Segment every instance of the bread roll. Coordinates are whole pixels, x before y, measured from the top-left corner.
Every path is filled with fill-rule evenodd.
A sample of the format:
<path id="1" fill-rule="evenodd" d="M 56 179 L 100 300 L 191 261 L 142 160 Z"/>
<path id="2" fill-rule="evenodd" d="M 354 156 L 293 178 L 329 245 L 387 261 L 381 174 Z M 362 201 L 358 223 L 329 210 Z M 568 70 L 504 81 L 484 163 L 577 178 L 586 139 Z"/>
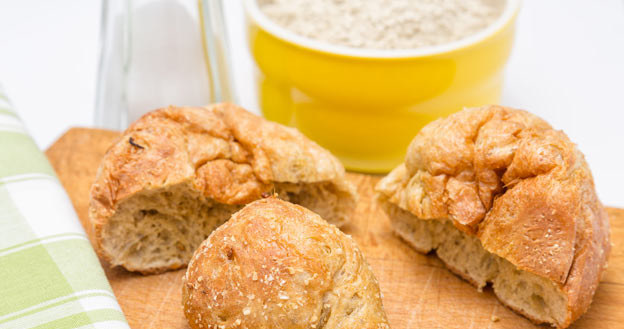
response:
<path id="1" fill-rule="evenodd" d="M 552 129 L 544 120 L 524 111 L 495 106 L 465 110 L 429 124 L 416 136 L 409 147 L 405 163 L 400 165 L 377 185 L 377 199 L 390 217 L 394 230 L 417 250 L 424 253 L 434 250 L 448 268 L 480 289 L 490 282 L 501 302 L 537 323 L 546 323 L 562 328 L 567 327 L 588 309 L 605 267 L 610 250 L 608 217 L 596 195 L 592 175 L 583 156 L 563 132 Z"/>
<path id="2" fill-rule="evenodd" d="M 327 223 L 316 214 L 302 207 L 274 198 L 269 198 L 253 202 L 232 216 L 230 220 L 213 232 L 194 254 L 183 280 L 183 303 L 185 315 L 192 329 L 207 328 L 287 328 L 360 329 L 389 328 L 383 308 L 377 281 L 354 241 L 335 227 Z"/>
<path id="3" fill-rule="evenodd" d="M 196 248 L 217 227 L 248 202 L 258 199 L 264 194 L 276 194 L 281 198 L 312 209 L 333 224 L 340 225 L 346 221 L 355 205 L 355 189 L 345 178 L 344 168 L 335 157 L 294 129 L 267 121 L 232 104 L 219 104 L 203 108 L 185 108 L 171 107 L 154 111 L 145 115 L 129 127 L 107 152 L 102 161 L 91 190 L 90 213 L 99 253 L 114 266 L 120 265 L 131 271 L 154 273 L 185 266 Z"/>

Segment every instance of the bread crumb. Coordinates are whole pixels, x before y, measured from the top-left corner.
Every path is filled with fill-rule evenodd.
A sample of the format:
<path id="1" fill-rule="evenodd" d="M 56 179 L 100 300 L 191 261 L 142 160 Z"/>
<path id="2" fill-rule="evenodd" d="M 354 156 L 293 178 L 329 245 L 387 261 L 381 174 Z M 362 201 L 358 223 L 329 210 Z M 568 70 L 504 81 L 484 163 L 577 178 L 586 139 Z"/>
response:
<path id="1" fill-rule="evenodd" d="M 250 308 L 249 307 L 245 307 L 243 310 L 243 314 L 245 315 L 249 315 L 251 312 Z"/>
<path id="2" fill-rule="evenodd" d="M 500 318 L 498 316 L 494 315 L 492 315 L 491 320 L 492 322 L 496 322 L 500 321 Z"/>

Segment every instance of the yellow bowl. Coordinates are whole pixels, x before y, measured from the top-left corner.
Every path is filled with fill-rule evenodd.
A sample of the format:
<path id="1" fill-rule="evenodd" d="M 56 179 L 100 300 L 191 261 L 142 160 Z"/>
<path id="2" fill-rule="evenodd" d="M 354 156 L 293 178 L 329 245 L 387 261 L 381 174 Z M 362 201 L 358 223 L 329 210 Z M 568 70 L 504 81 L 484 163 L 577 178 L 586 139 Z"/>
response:
<path id="1" fill-rule="evenodd" d="M 297 35 L 277 25 L 262 13 L 255 0 L 245 0 L 250 50 L 257 65 L 257 83 L 260 108 L 267 119 L 295 127 L 310 138 L 329 150 L 341 160 L 347 169 L 373 173 L 387 172 L 403 161 L 406 149 L 411 140 L 422 127 L 431 121 L 468 107 L 497 103 L 501 93 L 504 67 L 512 47 L 515 20 L 519 7 L 519 0 L 509 0 L 501 17 L 485 30 L 462 40 L 442 45 L 408 50 L 382 50 L 360 49 L 331 45 Z"/>

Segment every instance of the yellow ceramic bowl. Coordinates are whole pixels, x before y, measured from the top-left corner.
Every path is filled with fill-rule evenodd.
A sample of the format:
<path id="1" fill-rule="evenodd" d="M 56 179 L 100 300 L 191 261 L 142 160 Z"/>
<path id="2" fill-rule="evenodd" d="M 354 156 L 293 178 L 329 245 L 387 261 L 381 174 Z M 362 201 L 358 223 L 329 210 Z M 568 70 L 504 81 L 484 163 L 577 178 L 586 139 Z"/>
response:
<path id="1" fill-rule="evenodd" d="M 387 172 L 403 161 L 408 144 L 421 128 L 431 121 L 467 107 L 497 103 L 501 93 L 504 67 L 512 46 L 515 19 L 519 8 L 519 0 L 509 0 L 501 17 L 484 31 L 462 40 L 442 45 L 408 50 L 380 50 L 360 49 L 331 45 L 297 35 L 275 24 L 261 12 L 255 0 L 245 0 L 250 50 L 258 66 L 257 82 L 260 108 L 266 118 L 295 127 L 338 157 L 348 169 L 373 173 Z"/>

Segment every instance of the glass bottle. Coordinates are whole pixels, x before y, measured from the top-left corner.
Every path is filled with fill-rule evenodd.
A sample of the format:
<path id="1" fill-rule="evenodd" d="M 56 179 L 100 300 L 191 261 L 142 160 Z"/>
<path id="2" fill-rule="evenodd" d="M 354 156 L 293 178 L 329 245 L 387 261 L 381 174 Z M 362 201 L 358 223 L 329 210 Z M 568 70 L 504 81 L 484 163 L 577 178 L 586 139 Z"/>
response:
<path id="1" fill-rule="evenodd" d="M 146 112 L 171 105 L 188 106 L 200 106 L 215 102 L 228 101 L 235 102 L 228 52 L 228 43 L 221 0 L 102 0 L 101 46 L 96 95 L 95 122 L 96 127 L 118 130 L 124 129 Z"/>

